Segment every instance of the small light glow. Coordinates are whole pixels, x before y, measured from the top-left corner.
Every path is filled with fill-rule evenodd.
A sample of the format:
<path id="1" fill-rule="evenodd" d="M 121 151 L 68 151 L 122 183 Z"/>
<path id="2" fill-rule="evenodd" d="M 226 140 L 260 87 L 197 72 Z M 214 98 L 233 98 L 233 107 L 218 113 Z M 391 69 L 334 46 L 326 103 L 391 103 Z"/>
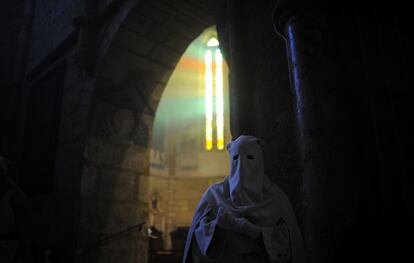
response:
<path id="1" fill-rule="evenodd" d="M 213 90 L 213 73 L 212 54 L 211 50 L 207 50 L 205 54 L 205 103 L 206 125 L 206 150 L 211 150 L 213 146 Z"/>
<path id="2" fill-rule="evenodd" d="M 217 38 L 213 37 L 209 39 L 207 43 L 207 46 L 210 47 L 215 47 L 219 46 L 219 40 L 218 42 Z"/>
<path id="3" fill-rule="evenodd" d="M 223 84 L 222 61 L 222 57 L 220 49 L 216 49 L 215 54 L 215 76 L 216 106 L 216 117 L 217 145 L 217 149 L 221 150 L 224 149 L 224 121 L 223 88 Z"/>

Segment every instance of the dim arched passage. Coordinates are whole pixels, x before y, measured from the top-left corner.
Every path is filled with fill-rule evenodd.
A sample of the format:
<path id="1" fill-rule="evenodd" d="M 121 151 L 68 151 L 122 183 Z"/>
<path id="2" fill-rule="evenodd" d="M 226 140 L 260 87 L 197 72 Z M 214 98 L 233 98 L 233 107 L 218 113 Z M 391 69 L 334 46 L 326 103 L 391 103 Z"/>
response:
<path id="1" fill-rule="evenodd" d="M 231 140 L 229 120 L 228 81 L 228 66 L 222 57 L 215 26 L 205 29 L 202 34 L 194 40 L 184 53 L 171 76 L 164 91 L 157 110 L 152 132 L 150 151 L 150 175 L 148 183 L 148 190 L 150 203 L 148 225 L 153 233 L 149 237 L 149 250 L 150 262 L 172 262 L 182 256 L 187 230 L 191 224 L 194 210 L 204 191 L 213 183 L 221 180 L 227 175 L 229 168 L 228 156 L 224 144 Z"/>
<path id="2" fill-rule="evenodd" d="M 79 248 L 84 247 L 94 241 L 107 235 L 121 231 L 129 226 L 148 220 L 148 187 L 150 164 L 150 141 L 156 110 L 166 85 L 177 63 L 189 44 L 207 28 L 215 23 L 209 15 L 208 4 L 201 1 L 125 1 L 120 11 L 106 27 L 98 51 L 101 55 L 98 59 L 96 79 L 92 102 L 89 133 L 86 140 L 84 163 L 81 180 L 81 202 L 79 232 Z M 136 232 L 102 247 L 96 248 L 80 258 L 79 262 L 147 262 L 148 235 L 146 231 Z"/>

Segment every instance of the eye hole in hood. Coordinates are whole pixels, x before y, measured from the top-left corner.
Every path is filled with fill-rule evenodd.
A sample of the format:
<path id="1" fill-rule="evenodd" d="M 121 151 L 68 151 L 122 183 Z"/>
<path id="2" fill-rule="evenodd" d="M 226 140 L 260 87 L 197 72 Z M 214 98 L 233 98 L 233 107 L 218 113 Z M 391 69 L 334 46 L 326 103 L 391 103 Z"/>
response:
<path id="1" fill-rule="evenodd" d="M 247 158 L 250 159 L 254 159 L 254 156 L 252 155 L 247 155 Z"/>

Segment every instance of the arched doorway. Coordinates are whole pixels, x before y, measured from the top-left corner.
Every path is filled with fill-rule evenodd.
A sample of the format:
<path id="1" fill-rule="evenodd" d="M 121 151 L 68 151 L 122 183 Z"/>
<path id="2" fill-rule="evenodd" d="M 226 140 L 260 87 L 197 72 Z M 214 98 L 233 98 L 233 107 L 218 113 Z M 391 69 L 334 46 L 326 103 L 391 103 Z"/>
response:
<path id="1" fill-rule="evenodd" d="M 194 40 L 184 53 L 171 76 L 168 82 L 157 109 L 150 146 L 150 173 L 148 185 L 150 238 L 149 247 L 150 262 L 180 262 L 184 246 L 188 228 L 191 224 L 193 213 L 202 194 L 212 183 L 222 180 L 228 171 L 228 159 L 225 144 L 231 140 L 229 120 L 228 85 L 228 67 L 221 54 L 216 30 L 214 26 L 207 29 L 198 37 Z"/>
<path id="2" fill-rule="evenodd" d="M 84 253 L 82 249 L 106 237 L 121 232 L 130 227 L 143 222 L 148 223 L 150 156 L 149 144 L 156 110 L 165 87 L 175 67 L 183 53 L 191 42 L 198 37 L 203 30 L 215 23 L 208 13 L 208 4 L 197 1 L 142 1 L 133 5 L 122 21 L 114 21 L 113 25 L 119 24 L 115 34 L 111 31 L 113 38 L 98 67 L 99 71 L 93 96 L 89 132 L 86 142 L 82 176 L 79 233 L 79 246 L 82 251 L 79 262 L 147 262 L 148 238 L 147 227 L 128 234 L 107 244 L 96 246 Z M 116 30 L 109 26 L 110 31 Z"/>

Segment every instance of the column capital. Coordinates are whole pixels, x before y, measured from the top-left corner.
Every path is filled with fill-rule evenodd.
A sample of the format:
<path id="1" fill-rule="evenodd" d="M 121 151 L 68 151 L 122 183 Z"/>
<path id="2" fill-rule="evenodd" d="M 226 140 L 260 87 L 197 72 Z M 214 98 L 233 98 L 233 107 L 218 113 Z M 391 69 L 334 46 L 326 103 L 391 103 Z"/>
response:
<path id="1" fill-rule="evenodd" d="M 286 24 L 293 20 L 303 16 L 310 16 L 320 12 L 322 9 L 323 3 L 322 5 L 323 0 L 310 1 L 308 0 L 277 0 L 272 14 L 273 24 L 276 33 L 285 38 L 285 30 Z"/>

